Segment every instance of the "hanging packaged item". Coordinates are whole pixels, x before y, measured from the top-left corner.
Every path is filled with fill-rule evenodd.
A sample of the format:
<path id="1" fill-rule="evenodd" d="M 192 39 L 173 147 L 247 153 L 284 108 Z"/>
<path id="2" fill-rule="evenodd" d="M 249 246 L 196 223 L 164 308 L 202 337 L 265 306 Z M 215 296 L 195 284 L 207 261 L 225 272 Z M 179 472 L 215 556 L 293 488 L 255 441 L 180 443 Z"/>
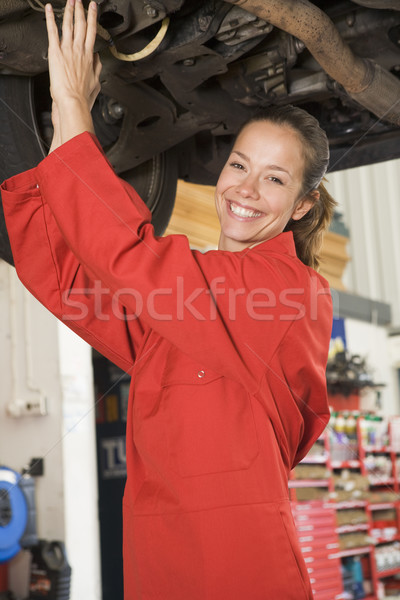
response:
<path id="1" fill-rule="evenodd" d="M 38 544 L 31 549 L 32 557 L 29 591 L 30 590 L 29 600 L 69 600 L 70 596 L 71 568 L 68 563 L 64 545 L 62 542 L 55 541 L 51 542 L 40 540 Z"/>

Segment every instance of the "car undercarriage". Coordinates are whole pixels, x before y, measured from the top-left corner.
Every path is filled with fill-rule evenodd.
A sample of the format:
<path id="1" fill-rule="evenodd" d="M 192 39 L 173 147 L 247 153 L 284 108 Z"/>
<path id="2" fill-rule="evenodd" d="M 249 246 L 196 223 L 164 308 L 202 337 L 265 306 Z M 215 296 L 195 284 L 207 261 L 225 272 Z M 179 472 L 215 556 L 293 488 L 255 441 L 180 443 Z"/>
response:
<path id="1" fill-rule="evenodd" d="M 152 209 L 156 232 L 163 232 L 171 213 L 177 177 L 203 184 L 214 184 L 240 125 L 258 109 L 273 104 L 296 104 L 311 112 L 328 134 L 331 151 L 330 170 L 338 170 L 400 157 L 400 0 L 349 0 L 309 2 L 305 0 L 228 0 L 96 0 L 99 6 L 97 48 L 102 62 L 101 91 L 93 110 L 96 132 L 115 170 L 137 188 Z M 46 155 L 52 134 L 47 57 L 47 37 L 41 0 L 2 0 L 0 8 L 0 174 L 3 179 L 33 166 Z M 60 24 L 65 0 L 51 0 Z M 7 243 L 3 231 L 3 245 Z"/>

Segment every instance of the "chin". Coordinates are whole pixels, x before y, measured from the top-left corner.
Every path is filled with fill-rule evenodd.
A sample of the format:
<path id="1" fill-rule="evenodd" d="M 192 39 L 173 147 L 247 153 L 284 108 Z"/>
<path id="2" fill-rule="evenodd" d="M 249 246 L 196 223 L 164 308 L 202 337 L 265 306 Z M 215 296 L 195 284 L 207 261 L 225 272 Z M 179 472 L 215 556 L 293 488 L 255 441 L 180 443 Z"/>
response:
<path id="1" fill-rule="evenodd" d="M 251 232 L 249 227 L 238 226 L 235 224 L 227 224 L 221 228 L 222 233 L 225 237 L 238 242 L 243 243 L 247 242 L 251 243 L 255 243 L 257 237 L 256 232 Z"/>
<path id="2" fill-rule="evenodd" d="M 258 243 L 259 243 L 259 240 L 250 238 L 243 236 L 233 235 L 228 233 L 222 232 L 220 240 L 220 245 L 226 249 L 234 251 L 239 251 Z"/>

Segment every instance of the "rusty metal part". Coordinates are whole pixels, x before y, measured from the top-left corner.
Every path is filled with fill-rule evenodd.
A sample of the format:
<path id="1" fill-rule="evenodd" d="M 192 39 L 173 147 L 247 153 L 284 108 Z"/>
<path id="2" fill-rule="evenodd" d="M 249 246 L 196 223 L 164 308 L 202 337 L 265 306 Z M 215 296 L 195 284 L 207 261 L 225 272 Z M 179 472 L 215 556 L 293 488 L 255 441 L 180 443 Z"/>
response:
<path id="1" fill-rule="evenodd" d="M 0 8 L 0 19 L 13 18 L 19 14 L 25 12 L 29 7 L 25 0 L 2 0 Z"/>
<path id="2" fill-rule="evenodd" d="M 369 78 L 369 83 L 365 90 L 351 94 L 352 98 L 367 108 L 373 113 L 395 124 L 400 125 L 400 81 L 380 65 L 371 61 L 365 61 L 370 71 Z"/>
<path id="3" fill-rule="evenodd" d="M 273 28 L 272 25 L 260 19 L 255 15 L 234 5 L 225 16 L 221 23 L 215 36 L 215 39 L 227 45 L 235 45 L 249 39 L 270 33 Z"/>
<path id="4" fill-rule="evenodd" d="M 366 7 L 370 8 L 383 9 L 396 10 L 400 10 L 400 0 L 352 0 L 357 4 Z"/>
<path id="5" fill-rule="evenodd" d="M 355 56 L 349 46 L 344 42 L 336 28 L 328 16 L 312 3 L 306 0 L 240 0 L 240 6 L 268 22 L 301 40 L 328 75 L 342 85 L 351 97 L 380 118 L 384 118 L 400 126 L 400 81 L 390 73 L 372 61 Z M 239 4 L 234 0 L 225 0 L 232 4 Z"/>
<path id="6" fill-rule="evenodd" d="M 23 19 L 18 20 L 12 27 L 1 27 L 0 40 L 0 61 L 4 61 L 7 69 L 10 68 L 16 73 L 24 73 L 24 68 L 29 65 L 30 73 L 35 74 L 43 72 L 48 68 L 47 57 L 48 43 L 45 35 L 32 36 L 32 31 L 42 32 L 44 27 L 43 18 L 39 12 L 36 12 Z"/>

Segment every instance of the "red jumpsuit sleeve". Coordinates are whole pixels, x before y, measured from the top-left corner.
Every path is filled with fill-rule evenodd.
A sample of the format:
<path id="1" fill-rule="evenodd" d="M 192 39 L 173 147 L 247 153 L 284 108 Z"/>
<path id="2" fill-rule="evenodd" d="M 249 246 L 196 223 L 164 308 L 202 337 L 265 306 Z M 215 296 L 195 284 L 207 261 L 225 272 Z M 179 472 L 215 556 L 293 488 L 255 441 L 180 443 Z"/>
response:
<path id="1" fill-rule="evenodd" d="M 145 330 L 140 322 L 126 311 L 121 305 L 113 301 L 108 289 L 100 280 L 91 279 L 70 249 L 61 234 L 49 207 L 43 199 L 38 186 L 36 169 L 32 169 L 8 180 L 2 184 L 2 199 L 13 256 L 18 276 L 31 293 L 56 316 L 92 346 L 128 373 L 133 364 L 137 346 L 141 343 Z"/>
<path id="2" fill-rule="evenodd" d="M 156 237 L 147 217 L 148 211 L 136 192 L 114 173 L 94 135 L 84 133 L 69 141 L 42 161 L 36 170 L 40 189 L 63 236 L 78 260 L 93 277 L 98 278 L 125 307 L 129 313 L 136 313 L 142 322 L 206 367 L 241 383 L 253 394 L 258 388 L 264 372 L 290 325 L 290 318 L 296 313 L 295 302 L 281 302 L 282 291 L 298 290 L 296 298 L 300 303 L 311 280 L 300 261 L 284 252 L 272 251 L 268 254 L 259 246 L 239 253 L 212 251 L 204 254 L 191 250 L 185 236 Z M 331 317 L 328 310 L 323 319 Z M 300 336 L 303 329 L 296 327 Z"/>
<path id="3" fill-rule="evenodd" d="M 259 397 L 264 399 L 264 405 L 274 426 L 274 430 L 279 442 L 280 449 L 286 466 L 289 472 L 305 456 L 328 424 L 330 415 L 327 396 L 325 368 L 328 350 L 324 338 L 330 338 L 331 324 L 327 319 L 304 321 L 300 326 L 294 321 L 270 361 L 259 389 Z"/>

